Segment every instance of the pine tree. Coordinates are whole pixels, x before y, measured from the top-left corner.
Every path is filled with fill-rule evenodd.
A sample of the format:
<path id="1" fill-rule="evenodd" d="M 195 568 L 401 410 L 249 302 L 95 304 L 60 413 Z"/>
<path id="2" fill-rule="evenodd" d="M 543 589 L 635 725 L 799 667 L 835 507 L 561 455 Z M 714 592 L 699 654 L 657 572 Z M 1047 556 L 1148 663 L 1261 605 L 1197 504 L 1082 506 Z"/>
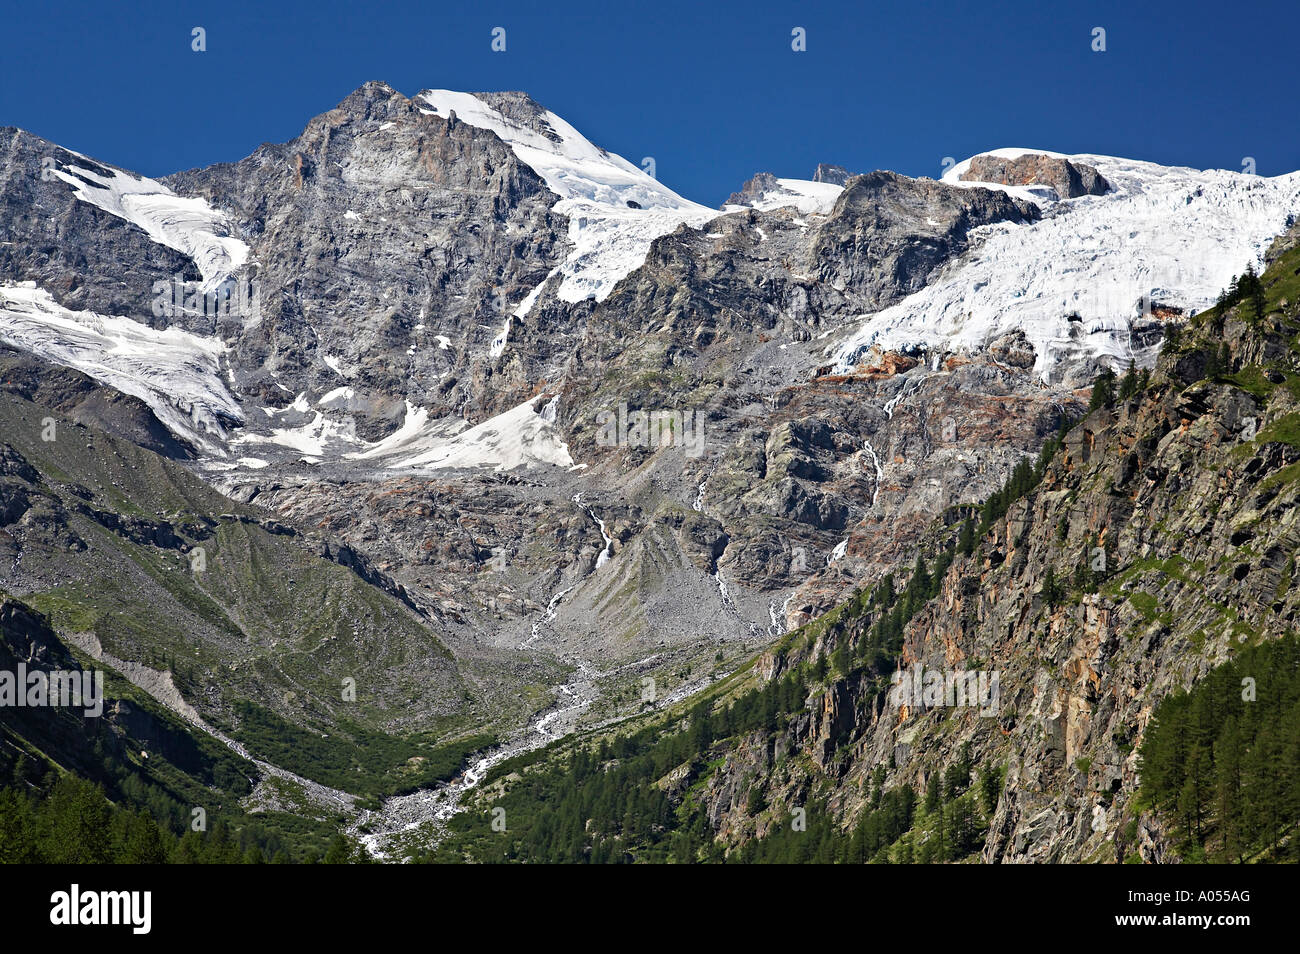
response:
<path id="1" fill-rule="evenodd" d="M 326 852 L 323 862 L 325 864 L 348 864 L 351 859 L 351 848 L 345 835 L 339 833 L 332 840 Z"/>
<path id="2" fill-rule="evenodd" d="M 1127 371 L 1120 382 L 1119 391 L 1119 400 L 1126 401 L 1137 393 L 1139 380 L 1134 361 L 1130 360 Z"/>
<path id="3" fill-rule="evenodd" d="M 110 861 L 110 816 L 109 805 L 101 788 L 67 774 L 56 783 L 42 806 L 40 826 L 41 850 L 47 861 L 54 864 L 104 864 Z"/>
<path id="4" fill-rule="evenodd" d="M 909 590 L 922 600 L 928 599 L 931 593 L 932 580 L 923 555 L 918 553 L 915 564 L 913 576 L 910 582 Z"/>
<path id="5" fill-rule="evenodd" d="M 939 773 L 936 771 L 931 773 L 927 783 L 924 805 L 924 810 L 928 815 L 938 810 L 941 798 L 941 791 Z"/>
<path id="6" fill-rule="evenodd" d="M 979 782 L 980 795 L 986 815 L 991 816 L 995 809 L 1001 793 L 1001 774 L 999 769 L 986 765 L 981 771 Z"/>
<path id="7" fill-rule="evenodd" d="M 981 509 L 981 521 L 980 530 L 981 534 L 992 526 L 996 522 L 1000 515 L 997 506 L 997 495 L 995 493 L 986 499 Z"/>
<path id="8" fill-rule="evenodd" d="M 954 552 L 949 549 L 945 549 L 936 557 L 931 594 L 937 594 L 948 571 L 952 564 L 954 557 Z"/>
<path id="9" fill-rule="evenodd" d="M 1261 320 L 1264 316 L 1267 309 L 1267 301 L 1262 281 L 1254 269 L 1252 265 L 1248 265 L 1246 270 L 1237 281 L 1235 290 L 1234 299 L 1249 301 L 1252 307 L 1253 315 L 1256 320 Z"/>
<path id="10" fill-rule="evenodd" d="M 35 835 L 36 825 L 35 811 L 31 800 L 23 789 L 0 789 L 0 864 L 26 864 L 37 863 L 44 860 L 39 854 Z"/>
<path id="11" fill-rule="evenodd" d="M 892 607 L 896 599 L 894 574 L 891 572 L 885 575 L 881 582 L 881 607 Z"/>
<path id="12" fill-rule="evenodd" d="M 975 530 L 973 518 L 968 515 L 963 523 L 958 542 L 958 551 L 964 556 L 968 556 L 973 553 L 975 546 Z"/>
<path id="13" fill-rule="evenodd" d="M 127 822 L 125 838 L 116 860 L 120 863 L 137 864 L 164 864 L 167 859 L 167 851 L 164 845 L 160 828 L 151 815 L 141 811 L 131 815 Z"/>
<path id="14" fill-rule="evenodd" d="M 1113 406 L 1115 398 L 1115 374 L 1113 370 L 1105 367 L 1099 374 L 1095 381 L 1089 404 L 1089 412 L 1093 411 L 1103 407 L 1108 408 Z"/>
<path id="15" fill-rule="evenodd" d="M 1080 592 L 1092 592 L 1092 576 L 1090 566 L 1091 554 L 1094 544 L 1095 538 L 1090 535 L 1087 539 L 1083 553 L 1075 567 L 1072 582 L 1073 588 Z"/>
<path id="16" fill-rule="evenodd" d="M 14 784 L 20 791 L 25 790 L 30 778 L 31 768 L 31 764 L 26 754 L 20 752 L 15 761 L 12 772 L 12 779 Z"/>
<path id="17" fill-rule="evenodd" d="M 849 642 L 848 639 L 842 639 L 832 656 L 832 666 L 834 671 L 841 674 L 848 674 L 850 667 Z"/>
<path id="18" fill-rule="evenodd" d="M 907 865 L 914 864 L 916 860 L 913 845 L 913 837 L 910 831 L 903 835 L 900 844 L 899 863 Z"/>
<path id="19" fill-rule="evenodd" d="M 1214 756 L 1217 772 L 1215 811 L 1219 826 L 1220 858 L 1227 862 L 1243 862 L 1243 844 L 1239 801 L 1241 784 L 1242 737 L 1236 717 L 1229 716 L 1215 745 Z"/>
<path id="20" fill-rule="evenodd" d="M 1042 587 L 1042 591 L 1043 597 L 1049 608 L 1055 608 L 1060 601 L 1062 595 L 1060 585 L 1057 580 L 1054 567 L 1050 566 L 1046 570 Z"/>

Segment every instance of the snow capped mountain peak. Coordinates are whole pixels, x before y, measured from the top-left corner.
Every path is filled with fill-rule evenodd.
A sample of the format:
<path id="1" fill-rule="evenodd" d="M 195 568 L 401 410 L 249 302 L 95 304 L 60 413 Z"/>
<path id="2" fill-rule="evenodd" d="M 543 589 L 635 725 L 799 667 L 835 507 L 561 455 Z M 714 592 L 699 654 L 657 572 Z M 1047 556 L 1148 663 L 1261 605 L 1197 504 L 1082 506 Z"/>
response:
<path id="1" fill-rule="evenodd" d="M 1039 156 L 1054 160 L 1070 161 L 1080 158 L 1046 150 L 1011 147 L 1004 147 L 977 154 L 957 163 L 946 170 L 940 180 L 946 184 L 967 188 L 981 187 L 1002 191 L 1040 206 L 1059 200 L 1054 190 L 1045 186 L 1017 186 L 999 182 L 985 182 L 973 177 L 968 178 L 973 162 L 982 157 L 1013 160 L 1028 156 Z"/>
<path id="2" fill-rule="evenodd" d="M 415 100 L 430 112 L 493 132 L 513 150 L 521 162 L 533 169 L 560 199 L 555 209 L 569 218 L 569 236 L 576 249 L 555 271 L 562 277 L 558 297 L 572 303 L 592 296 L 601 301 L 626 274 L 643 264 L 652 241 L 686 223 L 696 228 L 720 213 L 685 199 L 627 160 L 594 145 L 566 121 L 521 94 L 501 93 L 468 94 L 446 90 L 425 90 Z M 516 314 L 525 315 L 537 297 L 531 294 Z"/>
<path id="3" fill-rule="evenodd" d="M 1054 159 L 1075 159 L 1079 157 L 1042 149 L 1018 147 L 1002 147 L 975 154 L 949 167 L 942 177 L 943 182 L 958 183 L 963 175 L 968 172 L 973 160 L 979 156 L 986 156 L 1007 159 L 1016 159 L 1026 155 L 1039 155 Z"/>
<path id="4" fill-rule="evenodd" d="M 972 248 L 917 293 L 864 319 L 847 340 L 829 350 L 839 371 L 847 374 L 872 350 L 919 346 L 975 351 L 1006 332 L 1020 330 L 1035 348 L 1037 373 L 1050 379 L 1060 363 L 1078 358 L 1103 357 L 1115 364 L 1152 361 L 1155 348 L 1134 341 L 1131 322 L 1143 296 L 1193 311 L 1207 308 L 1226 285 L 1250 263 L 1259 269 L 1268 244 L 1300 210 L 1300 172 L 1269 178 L 1220 170 L 1199 170 L 1091 154 L 1065 155 L 1025 149 L 1003 149 L 984 154 L 1009 159 L 1036 154 L 1093 167 L 1110 185 L 1107 193 L 1059 200 L 1043 188 L 961 180 L 977 156 L 952 166 L 941 180 L 956 187 L 1001 189 L 1039 204 L 1045 214 L 1030 224 L 1001 223 L 979 229 Z"/>
<path id="5" fill-rule="evenodd" d="M 536 171 L 562 200 L 580 200 L 614 209 L 628 209 L 631 201 L 644 210 L 673 210 L 685 213 L 714 212 L 685 199 L 624 158 L 594 145 L 561 117 L 539 106 L 523 94 L 501 93 L 468 94 L 445 90 L 427 90 L 415 97 L 445 119 L 453 112 L 458 120 L 493 131 L 515 151 L 519 158 Z"/>

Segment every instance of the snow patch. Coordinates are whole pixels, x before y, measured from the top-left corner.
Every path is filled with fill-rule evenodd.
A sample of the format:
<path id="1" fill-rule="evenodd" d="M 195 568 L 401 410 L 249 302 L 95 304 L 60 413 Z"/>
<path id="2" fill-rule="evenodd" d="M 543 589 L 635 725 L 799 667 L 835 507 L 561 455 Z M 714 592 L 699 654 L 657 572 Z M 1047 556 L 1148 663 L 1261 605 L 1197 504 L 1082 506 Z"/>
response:
<path id="1" fill-rule="evenodd" d="M 748 206 L 727 205 L 723 210 L 732 212 L 752 208 L 762 211 L 772 211 L 780 208 L 793 207 L 803 214 L 817 214 L 826 215 L 830 213 L 843 190 L 841 185 L 796 179 L 778 178 L 778 190 L 768 190 L 753 198 Z"/>
<path id="2" fill-rule="evenodd" d="M 321 397 L 317 403 L 319 407 L 333 409 L 341 409 L 346 410 L 351 409 L 356 396 L 355 391 L 352 387 L 344 386 L 333 390 Z"/>
<path id="3" fill-rule="evenodd" d="M 324 458 L 331 449 L 335 450 L 341 445 L 356 446 L 359 442 L 355 434 L 355 425 L 351 420 L 337 421 L 326 417 L 324 413 L 316 411 L 310 421 L 298 426 L 275 428 L 268 434 L 245 432 L 231 440 L 231 445 L 262 444 L 275 445 L 317 458 Z"/>
<path id="4" fill-rule="evenodd" d="M 225 440 L 225 423 L 244 421 L 242 411 L 223 380 L 219 362 L 227 346 L 217 339 L 192 334 L 175 327 L 158 330 L 123 316 L 113 317 L 63 308 L 33 282 L 0 286 L 0 341 L 56 364 L 72 368 L 122 392 L 142 399 L 172 432 L 210 455 L 225 456 L 217 442 Z"/>
<path id="5" fill-rule="evenodd" d="M 509 119 L 474 95 L 446 90 L 428 90 L 417 96 L 445 118 L 453 110 L 458 120 L 475 127 L 491 130 L 512 148 L 519 160 L 534 170 L 561 200 L 554 208 L 569 219 L 569 237 L 575 247 L 569 257 L 552 272 L 562 277 L 557 293 L 561 301 L 574 302 L 591 297 L 602 301 L 622 278 L 642 264 L 653 240 L 685 224 L 697 228 L 720 213 L 686 200 L 625 159 L 597 147 L 557 115 L 546 110 L 541 116 L 559 141 Z M 525 317 L 540 290 L 540 284 L 514 314 Z M 509 320 L 492 348 L 504 348 L 509 329 Z"/>
<path id="6" fill-rule="evenodd" d="M 202 275 L 204 293 L 213 290 L 242 266 L 248 259 L 250 249 L 244 242 L 231 236 L 230 216 L 212 209 L 203 199 L 180 197 L 159 182 L 94 163 L 109 175 L 75 164 L 67 164 L 52 172 L 74 188 L 76 197 L 139 227 L 155 242 L 180 252 L 193 260 Z"/>
<path id="7" fill-rule="evenodd" d="M 554 400 L 540 410 L 537 405 L 543 396 L 539 395 L 510 410 L 472 427 L 457 431 L 464 421 L 428 420 L 428 411 L 408 403 L 404 423 L 393 435 L 356 453 L 345 455 L 350 459 L 368 459 L 385 458 L 388 469 L 411 469 L 429 471 L 460 468 L 490 467 L 498 471 L 542 465 L 570 467 L 574 464 L 565 443 L 559 440 L 554 425 Z"/>

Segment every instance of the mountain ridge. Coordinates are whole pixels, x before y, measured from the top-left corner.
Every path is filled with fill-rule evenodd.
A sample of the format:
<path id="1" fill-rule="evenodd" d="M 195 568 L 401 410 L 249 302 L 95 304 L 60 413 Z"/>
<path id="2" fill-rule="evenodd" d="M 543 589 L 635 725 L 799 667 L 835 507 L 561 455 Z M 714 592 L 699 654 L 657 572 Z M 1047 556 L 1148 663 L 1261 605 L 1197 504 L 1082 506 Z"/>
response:
<path id="1" fill-rule="evenodd" d="M 470 683 L 475 702 L 410 682 L 411 714 L 460 715 L 504 735 L 509 753 L 727 683 L 729 673 L 791 628 L 818 619 L 889 573 L 904 570 L 940 520 L 994 494 L 1060 425 L 1083 410 L 1098 369 L 1146 368 L 1231 276 L 1280 249 L 1300 201 L 1300 174 L 1266 179 L 1099 157 L 994 149 L 974 182 L 969 159 L 937 180 L 819 167 L 812 181 L 759 176 L 723 212 L 696 206 L 522 94 L 424 90 L 411 98 L 374 81 L 311 120 L 289 143 L 265 144 L 244 159 L 148 180 L 15 131 L 0 139 L 0 339 L 30 356 L 16 400 L 52 402 L 60 412 L 172 457 L 230 503 L 207 503 L 208 519 L 248 511 L 222 531 L 249 562 L 290 542 L 261 536 L 273 524 L 332 541 L 311 555 L 348 572 L 375 619 L 403 619 L 404 647 L 445 647 L 448 678 Z M 415 813 L 444 811 L 440 797 L 376 810 L 371 845 L 386 852 Z M 256 692 L 249 725 L 293 730 L 295 707 Z M 17 593 L 56 606 L 48 580 L 18 564 Z M 602 424 L 640 415 L 670 422 L 655 438 Z M 15 483 L 15 514 L 46 497 Z M 43 361 L 68 369 L 36 389 Z M 112 648 L 121 659 L 151 648 L 125 641 Z M 509 698 L 498 720 L 482 712 Z"/>

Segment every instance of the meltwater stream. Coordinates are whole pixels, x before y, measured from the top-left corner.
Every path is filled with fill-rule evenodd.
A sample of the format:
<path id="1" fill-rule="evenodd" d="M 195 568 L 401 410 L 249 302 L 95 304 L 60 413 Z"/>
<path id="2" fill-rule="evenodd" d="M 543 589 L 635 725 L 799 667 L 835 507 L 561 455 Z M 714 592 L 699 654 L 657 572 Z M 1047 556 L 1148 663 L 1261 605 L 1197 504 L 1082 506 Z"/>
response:
<path id="1" fill-rule="evenodd" d="M 595 563 L 596 570 L 602 568 L 613 555 L 613 539 L 608 532 L 605 521 L 598 516 L 591 507 L 585 505 L 582 501 L 583 493 L 578 493 L 572 498 L 574 503 L 582 509 L 598 526 L 604 542 L 604 546 Z"/>
<path id="2" fill-rule="evenodd" d="M 378 810 L 363 812 L 350 827 L 350 833 L 357 837 L 374 857 L 383 860 L 391 860 L 402 835 L 415 831 L 428 822 L 441 823 L 463 809 L 461 798 L 481 783 L 491 769 L 502 761 L 540 748 L 572 732 L 576 726 L 578 716 L 598 698 L 596 681 L 601 675 L 579 661 L 578 668 L 569 681 L 557 687 L 557 704 L 547 711 L 534 717 L 516 737 L 479 757 L 458 777 L 440 786 L 386 799 Z"/>
<path id="3" fill-rule="evenodd" d="M 373 856 L 381 860 L 393 860 L 399 853 L 402 837 L 432 822 L 436 827 L 464 809 L 462 798 L 481 783 L 493 767 L 510 758 L 530 752 L 567 736 L 577 730 L 579 716 L 599 698 L 598 681 L 651 663 L 660 657 L 657 653 L 605 672 L 598 672 L 582 661 L 570 660 L 578 667 L 570 680 L 557 687 L 557 703 L 547 711 L 534 717 L 524 729 L 508 742 L 482 755 L 458 777 L 438 787 L 386 799 L 378 810 L 363 812 L 350 826 L 349 833 L 358 838 Z M 682 685 L 655 700 L 654 709 L 663 709 L 705 688 L 724 674 L 711 674 Z M 595 731 L 619 721 L 626 716 L 616 715 L 586 727 Z"/>

